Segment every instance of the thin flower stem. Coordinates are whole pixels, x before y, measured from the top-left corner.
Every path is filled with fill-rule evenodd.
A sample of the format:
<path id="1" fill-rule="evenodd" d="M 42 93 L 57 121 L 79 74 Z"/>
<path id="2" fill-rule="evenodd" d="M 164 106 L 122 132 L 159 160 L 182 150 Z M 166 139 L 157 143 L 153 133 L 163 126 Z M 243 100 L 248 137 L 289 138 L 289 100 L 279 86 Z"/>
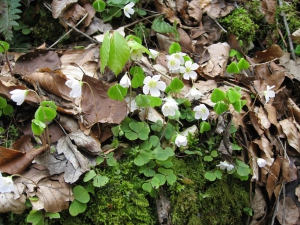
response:
<path id="1" fill-rule="evenodd" d="M 169 122 L 169 117 L 168 120 L 167 120 L 165 125 L 164 128 L 164 129 L 158 143 L 157 142 L 156 148 L 157 146 L 161 141 L 164 135 L 167 128 L 167 126 Z"/>

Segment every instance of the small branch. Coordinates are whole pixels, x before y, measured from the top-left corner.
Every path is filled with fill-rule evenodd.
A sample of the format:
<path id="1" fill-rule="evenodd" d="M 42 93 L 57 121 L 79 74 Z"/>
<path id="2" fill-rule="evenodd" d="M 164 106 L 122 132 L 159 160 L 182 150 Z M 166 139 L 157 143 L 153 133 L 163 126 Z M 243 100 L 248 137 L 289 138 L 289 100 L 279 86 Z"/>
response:
<path id="1" fill-rule="evenodd" d="M 127 28 L 131 26 L 136 24 L 145 20 L 147 20 L 154 17 L 160 16 L 162 14 L 156 14 L 149 16 L 141 19 L 129 24 L 124 26 L 124 28 Z"/>
<path id="2" fill-rule="evenodd" d="M 13 72 L 11 68 L 7 54 L 7 51 L 6 51 L 4 46 L 0 43 L 0 46 L 3 48 L 6 62 L 8 66 L 9 70 L 11 74 L 11 76 L 13 76 Z"/>
<path id="3" fill-rule="evenodd" d="M 285 13 L 282 10 L 281 13 L 280 13 L 283 18 L 283 21 L 286 29 L 288 41 L 291 53 L 292 58 L 295 62 L 296 60 L 296 56 L 294 51 L 293 42 L 292 42 L 290 30 L 288 24 Z M 282 0 L 278 0 L 279 6 L 282 7 L 283 5 Z"/>

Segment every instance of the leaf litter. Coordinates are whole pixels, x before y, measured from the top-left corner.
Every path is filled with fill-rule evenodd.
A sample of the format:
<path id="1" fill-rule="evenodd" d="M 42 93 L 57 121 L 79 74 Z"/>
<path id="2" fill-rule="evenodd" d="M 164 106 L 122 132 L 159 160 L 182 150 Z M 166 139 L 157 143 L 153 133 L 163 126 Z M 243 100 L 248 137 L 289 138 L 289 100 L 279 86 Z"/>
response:
<path id="1" fill-rule="evenodd" d="M 248 111 L 243 111 L 239 114 L 233 114 L 233 122 L 246 134 L 240 139 L 248 153 L 242 157 L 246 164 L 247 157 L 252 170 L 253 196 L 251 202 L 253 213 L 251 225 L 262 224 L 271 216 L 276 215 L 280 224 L 300 224 L 299 211 L 300 185 L 294 185 L 298 178 L 298 170 L 300 151 L 300 111 L 294 88 L 299 92 L 299 58 L 295 61 L 290 58 L 291 56 L 274 43 L 264 51 L 256 51 L 253 57 L 245 56 L 251 67 L 236 79 L 226 72 L 230 49 L 238 46 L 236 37 L 230 34 L 227 43 L 219 41 L 222 30 L 215 20 L 228 15 L 235 6 L 221 1 L 189 1 L 181 0 L 177 2 L 154 0 L 156 12 L 163 13 L 168 22 L 178 21 L 179 42 L 184 52 L 196 55 L 199 64 L 198 79 L 195 85 L 204 95 L 199 102 L 213 106 L 209 96 L 212 90 L 217 87 L 225 90 L 237 83 L 245 89 L 242 95 L 246 98 Z M 26 209 L 25 201 L 28 196 L 38 196 L 38 201 L 32 201 L 33 209 L 44 209 L 48 212 L 59 212 L 69 207 L 69 201 L 73 201 L 71 184 L 76 182 L 82 174 L 90 170 L 90 166 L 96 166 L 96 156 L 102 153 L 100 140 L 105 140 L 113 135 L 106 128 L 114 124 L 120 124 L 127 114 L 127 107 L 125 103 L 112 100 L 107 97 L 107 90 L 111 84 L 99 79 L 99 45 L 94 45 L 83 50 L 66 50 L 59 53 L 43 49 L 38 49 L 20 56 L 15 52 L 16 60 L 12 60 L 11 64 L 15 64 L 13 72 L 22 78 L 18 80 L 7 77 L 8 68 L 3 65 L 0 80 L 0 93 L 7 98 L 11 98 L 9 91 L 16 89 L 27 89 L 26 84 L 32 85 L 41 99 L 50 99 L 58 105 L 58 113 L 62 115 L 58 120 L 59 125 L 50 130 L 50 137 L 63 127 L 69 134 L 58 136 L 53 140 L 56 150 L 54 155 L 42 148 L 34 149 L 30 138 L 32 134 L 28 133 L 12 145 L 13 149 L 0 147 L 0 171 L 12 174 L 22 174 L 23 177 L 14 179 L 15 187 L 14 193 L 0 194 L 0 212 L 22 213 Z M 88 12 L 82 31 L 86 30 L 87 35 L 91 35 L 98 31 L 103 32 L 113 29 L 111 25 L 98 18 L 90 4 L 81 5 L 72 0 L 54 1 L 51 6 L 54 19 L 61 17 L 73 25 Z M 160 54 L 156 61 L 156 65 L 152 66 L 149 62 L 141 65 L 144 70 L 149 72 L 159 70 L 167 80 L 171 80 L 166 71 L 165 55 L 174 39 L 171 35 L 156 33 Z M 81 105 L 69 97 L 69 88 L 65 85 L 66 75 L 71 75 L 82 80 L 88 84 L 83 87 L 82 93 L 83 99 Z M 275 1 L 263 1 L 263 12 L 268 23 L 272 24 L 275 20 Z M 23 110 L 35 108 L 40 101 L 31 92 L 26 98 Z M 166 206 L 157 213 L 165 212 L 158 217 L 162 221 L 166 218 L 170 207 L 167 199 L 163 195 L 157 204 Z M 274 86 L 275 95 L 267 104 L 263 93 L 267 86 Z M 152 108 L 148 120 L 152 121 L 163 120 L 162 115 Z M 27 116 L 23 115 L 16 121 L 24 124 L 18 128 L 22 131 L 26 131 L 25 127 L 29 125 Z M 265 168 L 260 168 L 255 159 L 263 158 L 267 164 Z M 290 187 L 287 198 L 280 198 L 282 189 Z M 299 42 L 299 29 L 291 35 L 294 42 Z M 219 150 L 231 158 L 231 153 L 225 152 L 224 146 L 220 146 Z M 268 207 L 267 202 L 278 203 L 278 208 Z M 186 82 L 185 86 L 186 94 L 192 85 Z M 93 134 L 93 128 L 99 125 L 100 130 Z M 258 95 L 255 99 L 251 98 L 251 94 Z M 141 112 L 141 120 L 146 119 Z M 225 128 L 219 127 L 223 134 Z M 109 72 L 105 71 L 102 78 Z"/>

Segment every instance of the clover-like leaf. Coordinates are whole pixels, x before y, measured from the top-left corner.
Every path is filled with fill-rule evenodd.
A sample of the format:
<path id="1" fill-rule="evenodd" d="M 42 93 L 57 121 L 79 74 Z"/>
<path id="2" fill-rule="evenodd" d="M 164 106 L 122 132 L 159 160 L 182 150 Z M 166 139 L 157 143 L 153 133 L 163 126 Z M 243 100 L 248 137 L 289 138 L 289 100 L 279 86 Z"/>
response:
<path id="1" fill-rule="evenodd" d="M 91 171 L 88 171 L 85 175 L 83 179 L 84 182 L 87 182 L 92 179 L 96 176 L 96 174 L 94 170 L 89 170 Z"/>
<path id="2" fill-rule="evenodd" d="M 93 180 L 93 185 L 96 187 L 100 187 L 104 186 L 108 183 L 109 179 L 107 176 L 98 175 L 94 177 Z"/>
<path id="3" fill-rule="evenodd" d="M 153 152 L 156 159 L 159 160 L 163 161 L 167 160 L 167 159 L 175 154 L 172 148 L 168 147 L 164 149 L 160 147 L 156 147 L 158 148 L 155 148 Z"/>
<path id="4" fill-rule="evenodd" d="M 0 109 L 2 109 L 6 107 L 7 106 L 7 102 L 5 98 L 1 97 L 0 98 Z"/>
<path id="5" fill-rule="evenodd" d="M 98 12 L 102 12 L 104 11 L 106 7 L 106 3 L 104 1 L 100 0 L 96 0 L 93 4 L 93 8 Z"/>
<path id="6" fill-rule="evenodd" d="M 210 181 L 214 181 L 216 179 L 216 175 L 213 173 L 209 171 L 210 172 L 206 172 L 204 175 L 205 178 Z"/>
<path id="7" fill-rule="evenodd" d="M 69 208 L 69 211 L 70 215 L 75 216 L 76 216 L 81 213 L 85 211 L 87 207 L 87 204 L 85 203 L 80 202 L 75 199 L 71 204 Z"/>
<path id="8" fill-rule="evenodd" d="M 85 203 L 89 202 L 90 198 L 90 196 L 88 192 L 87 192 L 83 186 L 79 185 L 78 185 L 73 188 L 73 192 L 74 198 L 78 201 L 82 203 Z"/>
<path id="9" fill-rule="evenodd" d="M 237 65 L 240 70 L 245 70 L 249 68 L 250 66 L 248 62 L 243 58 L 241 58 Z"/>
<path id="10" fill-rule="evenodd" d="M 140 150 L 139 154 L 134 160 L 134 164 L 138 166 L 142 166 L 148 163 L 150 160 L 151 159 L 153 158 L 153 154 L 152 156 L 151 152 L 146 151 L 142 150 Z"/>
<path id="11" fill-rule="evenodd" d="M 211 125 L 208 123 L 204 121 L 203 120 L 200 124 L 200 133 L 203 133 L 210 130 L 211 129 Z"/>
<path id="12" fill-rule="evenodd" d="M 226 71 L 229 73 L 232 73 L 237 74 L 241 71 L 240 70 L 236 62 L 232 62 L 229 66 L 228 64 Z"/>
<path id="13" fill-rule="evenodd" d="M 220 102 L 218 101 L 223 101 L 225 99 L 226 95 L 227 94 L 223 91 L 217 88 L 215 88 L 212 93 L 211 96 L 211 101 L 215 103 Z"/>
<path id="14" fill-rule="evenodd" d="M 179 93 L 182 89 L 184 86 L 184 84 L 179 78 L 175 77 L 170 83 L 168 87 L 169 87 L 170 91 L 177 93 Z"/>
<path id="15" fill-rule="evenodd" d="M 170 174 L 166 176 L 166 181 L 167 179 L 168 184 L 172 185 L 176 182 L 177 178 L 178 177 L 174 174 Z"/>
<path id="16" fill-rule="evenodd" d="M 142 185 L 142 189 L 150 193 L 152 190 L 153 189 L 151 184 L 149 183 L 145 183 Z"/>
<path id="17" fill-rule="evenodd" d="M 129 125 L 130 128 L 136 133 L 139 138 L 139 139 L 143 140 L 147 140 L 149 136 L 150 130 L 149 125 L 145 122 L 130 122 Z"/>
<path id="18" fill-rule="evenodd" d="M 128 90 L 128 88 L 125 88 L 120 85 L 121 84 L 116 84 L 112 86 L 111 86 L 108 91 L 107 93 L 109 97 L 110 98 L 114 100 L 117 100 L 122 101 L 126 95 Z"/>
<path id="19" fill-rule="evenodd" d="M 228 105 L 227 105 L 223 102 L 217 102 L 214 106 L 214 111 L 219 115 L 228 110 Z"/>
<path id="20" fill-rule="evenodd" d="M 232 104 L 234 108 L 237 112 L 241 112 L 242 107 L 247 104 L 246 100 L 239 100 L 233 103 Z"/>

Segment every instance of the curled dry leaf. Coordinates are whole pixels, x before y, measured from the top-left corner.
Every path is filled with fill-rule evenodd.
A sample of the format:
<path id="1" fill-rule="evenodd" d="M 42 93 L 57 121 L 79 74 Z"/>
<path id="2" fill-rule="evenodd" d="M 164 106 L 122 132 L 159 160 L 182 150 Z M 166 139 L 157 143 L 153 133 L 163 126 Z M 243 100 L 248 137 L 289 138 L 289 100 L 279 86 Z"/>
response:
<path id="1" fill-rule="evenodd" d="M 290 118 L 280 121 L 279 124 L 281 125 L 283 132 L 286 136 L 289 144 L 291 146 L 297 151 L 300 153 L 300 136 L 299 131 L 296 126 L 295 124 L 297 123 L 296 121 L 292 121 L 292 119 Z M 296 125 L 299 127 L 299 124 Z"/>
<path id="2" fill-rule="evenodd" d="M 53 18 L 58 18 L 63 11 L 69 6 L 73 3 L 77 2 L 77 0 L 53 0 L 51 4 L 52 10 L 52 14 Z"/>
<path id="3" fill-rule="evenodd" d="M 18 214 L 22 214 L 27 208 L 26 204 L 25 203 L 26 199 L 25 195 L 21 195 L 18 199 L 14 198 L 14 194 L 12 193 L 3 193 L 5 194 L 0 193 L 0 200 L 1 198 L 0 205 L 0 213 L 12 212 Z"/>
<path id="4" fill-rule="evenodd" d="M 282 159 L 282 174 L 284 181 L 289 182 L 296 180 L 297 180 L 298 176 L 298 171 L 294 163 L 291 159 L 283 158 Z"/>
<path id="5" fill-rule="evenodd" d="M 100 143 L 90 136 L 85 135 L 82 131 L 78 130 L 69 134 L 68 135 L 73 142 L 75 143 L 77 147 L 83 149 L 92 155 L 99 155 L 102 150 L 101 151 Z"/>
<path id="6" fill-rule="evenodd" d="M 60 68 L 61 64 L 61 62 L 56 52 L 42 49 L 37 49 L 32 52 L 27 53 L 19 57 L 16 62 L 15 65 L 13 72 L 15 74 L 19 74 L 24 76 L 29 75 L 34 72 L 38 69 L 43 68 L 48 68 L 51 70 L 56 70 Z"/>
<path id="7" fill-rule="evenodd" d="M 165 14 L 164 15 L 172 24 L 176 20 L 181 27 L 181 22 L 179 18 L 176 16 L 176 12 L 175 11 L 170 8 L 172 7 L 167 7 L 163 1 L 161 0 L 154 0 L 154 4 L 157 11 L 158 12 L 161 14 Z"/>
<path id="8" fill-rule="evenodd" d="M 77 22 L 78 21 L 83 17 L 84 17 L 87 12 L 86 10 L 77 3 L 76 3 L 72 5 L 65 10 L 63 12 L 61 15 L 64 19 L 72 25 L 75 26 Z M 66 25 L 64 25 L 67 30 L 68 28 L 68 26 Z"/>
<path id="9" fill-rule="evenodd" d="M 282 57 L 285 53 L 281 48 L 280 46 L 276 44 L 272 44 L 267 50 L 263 51 L 256 52 L 255 55 L 256 55 L 253 60 L 255 63 L 259 63 L 271 61 L 277 58 L 278 58 Z"/>
<path id="10" fill-rule="evenodd" d="M 293 41 L 293 42 L 298 43 L 300 43 L 300 29 L 296 30 L 296 31 L 292 33 L 291 37 Z"/>
<path id="11" fill-rule="evenodd" d="M 15 158 L 23 155 L 25 153 L 23 152 L 18 150 L 7 148 L 0 146 L 0 165 L 2 165 L 9 162 L 10 161 Z"/>
<path id="12" fill-rule="evenodd" d="M 253 214 L 251 223 L 249 224 L 252 225 L 258 225 L 263 224 L 266 218 L 265 219 L 267 212 L 267 205 L 263 194 L 260 186 L 256 185 L 255 188 L 255 193 L 253 198 L 251 202 L 251 206 L 253 210 Z"/>
<path id="13" fill-rule="evenodd" d="M 34 148 L 33 147 L 31 140 L 31 136 L 29 135 L 22 135 L 20 139 L 12 144 L 12 146 L 13 148 L 18 150 L 22 152 L 27 152 Z"/>
<path id="14" fill-rule="evenodd" d="M 275 161 L 270 168 L 269 171 L 267 179 L 266 188 L 269 198 L 270 200 L 272 196 L 274 191 L 275 191 L 278 180 L 281 167 L 281 161 L 280 157 L 277 157 Z"/>

